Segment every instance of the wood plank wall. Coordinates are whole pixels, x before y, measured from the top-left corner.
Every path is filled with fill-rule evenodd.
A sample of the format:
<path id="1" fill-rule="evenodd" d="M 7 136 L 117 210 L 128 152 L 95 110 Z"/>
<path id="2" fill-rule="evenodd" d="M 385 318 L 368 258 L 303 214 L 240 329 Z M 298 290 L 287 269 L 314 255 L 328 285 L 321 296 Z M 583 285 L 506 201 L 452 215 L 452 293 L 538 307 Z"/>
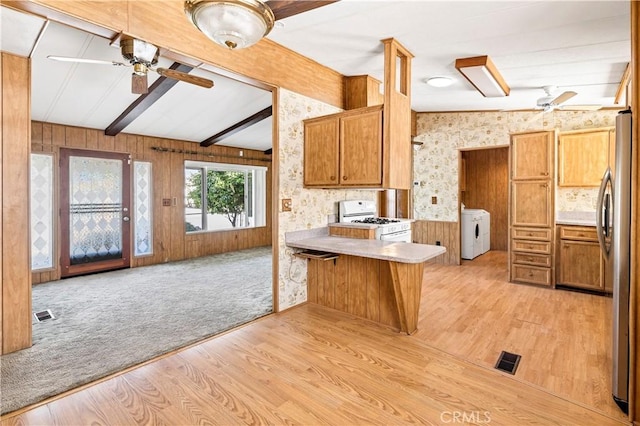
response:
<path id="1" fill-rule="evenodd" d="M 2 166 L 1 198 L 2 202 L 1 238 L 2 246 L 1 268 L 2 286 L 0 299 L 2 303 L 1 320 L 2 337 L 1 354 L 8 353 L 31 346 L 31 286 L 29 224 L 29 183 L 30 87 L 30 59 L 2 53 L 1 68 L 2 142 L 1 148 Z"/>
<path id="2" fill-rule="evenodd" d="M 465 167 L 466 184 L 461 199 L 467 208 L 474 209 L 483 209 L 489 212 L 491 216 L 490 227 L 491 250 L 498 250 L 507 251 L 508 243 L 508 201 L 509 179 L 509 147 L 501 147 L 466 151 L 462 151 Z"/>
<path id="3" fill-rule="evenodd" d="M 126 152 L 132 154 L 132 160 L 147 161 L 152 163 L 153 182 L 153 255 L 132 258 L 132 267 L 142 266 L 261 246 L 271 245 L 272 229 L 272 170 L 270 156 L 264 154 L 260 151 L 244 150 L 244 155 L 239 157 L 239 149 L 219 146 L 215 145 L 207 148 L 200 147 L 198 143 L 126 134 L 120 134 L 114 137 L 104 135 L 103 131 L 33 121 L 31 125 L 32 141 L 32 152 L 52 152 L 55 158 L 54 164 L 58 164 L 59 149 L 62 147 L 104 151 Z M 184 160 L 191 160 L 237 164 L 244 164 L 268 167 L 267 175 L 266 226 L 258 228 L 188 234 L 184 230 Z M 33 274 L 33 284 L 60 279 L 59 260 L 54 269 Z M 152 150 L 151 147 L 158 147 L 168 150 L 196 151 L 198 154 Z M 176 205 L 163 206 L 162 198 L 176 199 Z M 56 183 L 55 193 L 59 193 L 59 185 Z"/>
<path id="4" fill-rule="evenodd" d="M 341 255 L 337 258 L 328 260 L 308 259 L 307 280 L 308 302 L 315 303 L 394 327 L 400 329 L 400 322 L 398 309 L 394 302 L 395 298 L 389 262 L 376 259 L 345 255 Z"/>
<path id="5" fill-rule="evenodd" d="M 416 220 L 412 225 L 412 234 L 413 242 L 418 243 L 435 245 L 438 240 L 440 244 L 446 248 L 447 252 L 427 262 L 432 263 L 460 265 L 460 239 L 458 222 L 449 222 L 420 220 Z"/>

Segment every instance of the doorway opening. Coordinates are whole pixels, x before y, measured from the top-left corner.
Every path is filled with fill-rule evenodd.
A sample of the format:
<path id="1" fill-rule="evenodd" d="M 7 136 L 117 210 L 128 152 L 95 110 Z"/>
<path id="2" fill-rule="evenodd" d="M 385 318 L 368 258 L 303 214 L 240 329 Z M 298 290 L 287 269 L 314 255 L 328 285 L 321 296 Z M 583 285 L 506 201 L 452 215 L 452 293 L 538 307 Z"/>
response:
<path id="1" fill-rule="evenodd" d="M 509 146 L 499 146 L 476 149 L 459 151 L 459 216 L 461 220 L 459 221 L 461 241 L 460 247 L 463 247 L 463 242 L 465 229 L 462 225 L 463 210 L 483 210 L 488 212 L 489 224 L 487 232 L 490 243 L 481 253 L 491 250 L 498 251 L 508 251 L 509 218 Z M 469 232 L 474 232 L 473 239 L 478 233 L 478 238 L 482 238 L 483 224 L 479 222 L 476 227 L 470 227 Z M 464 255 L 461 249 L 461 254 L 464 259 Z"/>
<path id="2" fill-rule="evenodd" d="M 130 264 L 130 155 L 121 153 L 68 149 L 60 149 L 60 166 L 61 278 L 117 269 L 128 268 Z"/>

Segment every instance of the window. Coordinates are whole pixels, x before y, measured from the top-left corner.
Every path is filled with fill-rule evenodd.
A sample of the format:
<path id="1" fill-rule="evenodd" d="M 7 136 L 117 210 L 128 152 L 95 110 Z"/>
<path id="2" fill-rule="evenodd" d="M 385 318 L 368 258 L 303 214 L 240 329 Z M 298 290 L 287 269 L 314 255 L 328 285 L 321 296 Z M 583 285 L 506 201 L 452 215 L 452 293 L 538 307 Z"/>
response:
<path id="1" fill-rule="evenodd" d="M 33 271 L 53 268 L 53 156 L 49 154 L 31 154 L 30 179 L 30 204 L 31 268 Z"/>
<path id="2" fill-rule="evenodd" d="M 185 222 L 186 232 L 211 231 L 265 226 L 266 194 L 266 167 L 187 161 L 185 165 Z"/>
<path id="3" fill-rule="evenodd" d="M 153 251 L 153 238 L 152 215 L 152 210 L 151 206 L 152 194 L 151 190 L 152 164 L 148 162 L 134 161 L 134 256 L 152 255 Z"/>

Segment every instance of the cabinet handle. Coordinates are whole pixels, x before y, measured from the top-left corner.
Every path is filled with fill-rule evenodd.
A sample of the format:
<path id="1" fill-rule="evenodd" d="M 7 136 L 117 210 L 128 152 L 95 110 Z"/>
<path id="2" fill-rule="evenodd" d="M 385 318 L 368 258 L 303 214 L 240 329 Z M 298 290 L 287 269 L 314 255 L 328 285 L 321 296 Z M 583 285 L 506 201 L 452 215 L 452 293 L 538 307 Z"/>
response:
<path id="1" fill-rule="evenodd" d="M 545 188 L 547 188 L 547 184 L 540 184 L 540 187 Z"/>
<path id="2" fill-rule="evenodd" d="M 343 180 L 345 181 L 348 180 L 347 176 L 343 176 Z"/>
<path id="3" fill-rule="evenodd" d="M 540 174 L 543 176 L 548 176 L 549 174 L 549 172 L 541 172 Z"/>
<path id="4" fill-rule="evenodd" d="M 533 272 L 531 271 L 530 270 L 528 276 L 531 277 L 533 277 Z"/>
<path id="5" fill-rule="evenodd" d="M 333 181 L 337 178 L 334 176 L 330 176 L 330 180 Z"/>
<path id="6" fill-rule="evenodd" d="M 584 237 L 584 234 L 583 233 L 579 233 L 578 236 L 583 237 Z"/>
<path id="7" fill-rule="evenodd" d="M 530 236 L 533 236 L 533 233 L 530 232 L 526 235 Z"/>
<path id="8" fill-rule="evenodd" d="M 534 259 L 532 257 L 530 257 L 526 259 L 528 260 L 526 261 L 532 262 Z"/>

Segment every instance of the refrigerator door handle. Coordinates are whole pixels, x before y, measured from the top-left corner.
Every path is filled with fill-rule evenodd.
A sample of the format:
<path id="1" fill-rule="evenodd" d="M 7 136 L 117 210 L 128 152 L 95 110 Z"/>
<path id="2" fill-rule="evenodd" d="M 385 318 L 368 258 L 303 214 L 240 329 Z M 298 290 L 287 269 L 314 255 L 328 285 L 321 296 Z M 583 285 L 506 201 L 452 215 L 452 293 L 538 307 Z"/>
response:
<path id="1" fill-rule="evenodd" d="M 612 173 L 610 168 L 608 167 L 603 176 L 601 185 L 600 186 L 597 199 L 596 221 L 597 235 L 599 244 L 604 255 L 607 260 L 609 260 L 610 250 L 606 245 L 605 237 L 609 234 L 608 227 L 609 229 L 609 215 L 608 210 L 610 207 L 607 199 L 607 206 L 604 205 L 605 201 L 605 194 L 608 184 L 612 182 Z M 607 223 L 603 223 L 603 219 L 605 219 Z M 605 212 L 605 207 L 607 211 Z"/>

